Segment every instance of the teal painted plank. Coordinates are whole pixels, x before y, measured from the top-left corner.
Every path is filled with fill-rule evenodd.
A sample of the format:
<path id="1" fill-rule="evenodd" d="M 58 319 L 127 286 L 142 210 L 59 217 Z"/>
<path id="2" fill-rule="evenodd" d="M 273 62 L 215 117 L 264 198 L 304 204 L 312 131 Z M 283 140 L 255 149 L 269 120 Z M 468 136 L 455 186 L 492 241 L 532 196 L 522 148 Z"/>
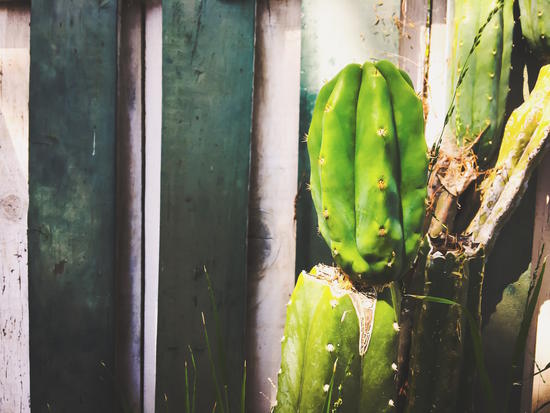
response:
<path id="1" fill-rule="evenodd" d="M 302 33 L 300 105 L 300 128 L 298 194 L 296 205 L 297 237 L 296 274 L 320 262 L 329 265 L 332 261 L 329 250 L 321 236 L 317 234 L 317 220 L 310 194 L 306 189 L 310 173 L 306 142 L 302 140 L 308 130 L 315 101 L 318 92 L 324 82 L 334 76 L 347 64 L 353 62 L 362 63 L 367 60 L 376 59 L 387 59 L 397 63 L 399 50 L 399 33 L 393 18 L 399 19 L 401 2 L 397 0 L 365 0 L 302 0 Z"/>
<path id="2" fill-rule="evenodd" d="M 113 411 L 113 316 L 115 192 L 116 1 L 64 0 L 33 0 L 31 10 L 30 138 L 29 187 L 30 195 L 29 218 L 29 291 L 30 321 L 31 400 L 33 411 L 94 413 Z"/>
<path id="3" fill-rule="evenodd" d="M 246 300 L 246 253 L 251 112 L 253 76 L 254 18 L 255 5 L 253 0 L 234 2 L 223 1 L 165 0 L 163 4 L 163 127 L 162 146 L 160 255 L 156 403 L 157 411 L 182 412 L 184 404 L 184 362 L 189 361 L 188 344 L 194 349 L 198 367 L 198 412 L 211 412 L 215 397 L 201 322 L 201 311 L 205 312 L 211 340 L 216 342 L 215 324 L 210 307 L 203 267 L 207 267 L 212 279 L 221 319 L 221 334 L 225 344 L 230 399 L 239 398 L 241 375 L 245 344 L 244 339 Z M 218 363 L 218 377 L 223 374 Z"/>

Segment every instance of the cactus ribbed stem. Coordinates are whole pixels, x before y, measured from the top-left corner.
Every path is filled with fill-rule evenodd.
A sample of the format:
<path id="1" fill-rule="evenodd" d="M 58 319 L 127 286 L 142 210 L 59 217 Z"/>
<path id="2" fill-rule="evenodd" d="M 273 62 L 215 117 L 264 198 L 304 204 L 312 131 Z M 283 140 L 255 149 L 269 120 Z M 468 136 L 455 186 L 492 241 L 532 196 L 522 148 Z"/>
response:
<path id="1" fill-rule="evenodd" d="M 478 141 L 474 148 L 479 166 L 484 169 L 490 165 L 497 153 L 502 132 L 507 98 L 509 90 L 508 86 L 511 61 L 512 38 L 514 22 L 513 17 L 513 0 L 488 1 L 468 0 L 456 0 L 454 12 L 454 34 L 451 46 L 450 77 L 451 84 L 457 87 L 455 101 L 451 102 L 453 94 L 448 95 L 448 106 L 454 103 L 455 108 L 449 124 L 449 129 L 445 135 L 445 140 L 452 141 L 452 146 L 463 147 Z M 483 28 L 479 42 L 470 57 L 470 50 L 482 26 Z M 466 71 L 460 85 L 457 84 L 462 71 Z M 469 63 L 465 66 L 467 58 Z"/>
<path id="2" fill-rule="evenodd" d="M 352 64 L 347 66 L 331 81 L 321 89 L 315 107 L 308 137 L 308 148 L 311 165 L 311 191 L 319 222 L 320 231 L 330 248 L 335 262 L 357 283 L 364 285 L 383 285 L 402 276 L 411 266 L 421 241 L 421 232 L 425 211 L 427 162 L 422 104 L 411 86 L 410 78 L 387 60 L 374 63 L 367 62 L 362 65 Z"/>

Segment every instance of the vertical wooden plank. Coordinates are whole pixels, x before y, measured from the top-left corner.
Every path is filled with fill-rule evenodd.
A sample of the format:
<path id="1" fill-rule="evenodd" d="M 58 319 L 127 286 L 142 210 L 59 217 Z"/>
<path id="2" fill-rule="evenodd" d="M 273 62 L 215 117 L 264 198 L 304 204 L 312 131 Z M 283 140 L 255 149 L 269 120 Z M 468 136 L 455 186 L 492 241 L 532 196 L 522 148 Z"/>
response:
<path id="1" fill-rule="evenodd" d="M 30 326 L 31 396 L 34 411 L 47 411 L 91 413 L 112 411 L 114 407 L 114 327 L 113 303 L 115 234 L 115 140 L 117 18 L 116 1 L 58 0 L 34 0 L 31 7 L 31 26 L 29 209 L 29 290 Z"/>
<path id="2" fill-rule="evenodd" d="M 145 239 L 144 268 L 144 339 L 143 370 L 144 374 L 143 393 L 143 410 L 147 413 L 153 413 L 155 408 L 156 360 L 157 338 L 157 317 L 159 258 L 160 198 L 162 111 L 162 8 L 160 0 L 147 1 L 145 13 L 145 82 L 144 86 L 145 100 L 145 173 L 144 204 L 145 215 L 144 220 Z"/>
<path id="3" fill-rule="evenodd" d="M 452 1 L 444 1 L 432 2 L 432 11 L 431 15 L 428 69 L 427 88 L 427 113 L 425 134 L 428 147 L 431 147 L 439 137 L 443 128 L 445 116 L 448 109 L 446 100 L 448 94 L 447 90 L 453 86 L 447 84 L 448 57 L 451 32 L 451 27 L 447 24 L 448 4 L 452 4 Z"/>
<path id="4" fill-rule="evenodd" d="M 332 262 L 329 250 L 322 239 L 317 233 L 317 220 L 310 194 L 305 188 L 309 178 L 309 161 L 307 155 L 307 148 L 303 138 L 309 127 L 311 115 L 317 94 L 324 81 L 331 78 L 348 63 L 376 59 L 388 59 L 397 64 L 399 49 L 399 36 L 400 0 L 371 1 L 349 0 L 341 0 L 337 2 L 330 0 L 302 0 L 301 84 L 300 89 L 300 136 L 298 182 L 298 193 L 296 206 L 297 228 L 297 243 L 296 272 L 307 269 L 320 262 L 328 264 Z"/>
<path id="5" fill-rule="evenodd" d="M 280 367 L 280 340 L 283 334 L 287 303 L 294 287 L 295 245 L 294 201 L 296 194 L 296 178 L 298 162 L 299 92 L 300 74 L 300 18 L 301 12 L 299 0 L 260 0 L 257 5 L 253 132 L 249 213 L 248 290 L 247 358 L 248 366 L 247 409 L 251 412 L 268 412 L 276 397 L 277 373 Z"/>
<path id="6" fill-rule="evenodd" d="M 27 234 L 28 184 L 28 104 L 29 82 L 29 28 L 30 12 L 28 7 L 0 5 L 0 229 L 0 324 L 1 328 L 0 339 L 0 412 L 30 412 L 28 302 Z"/>
<path id="7" fill-rule="evenodd" d="M 413 82 L 414 88 L 417 92 L 422 92 L 425 78 L 425 67 L 426 37 L 429 33 L 427 29 L 428 18 L 431 18 L 429 8 L 430 4 L 429 0 L 402 0 L 401 5 L 401 15 L 399 27 L 399 66 L 409 74 Z M 433 7 L 441 7 L 441 3 L 446 3 L 440 0 Z"/>
<path id="8" fill-rule="evenodd" d="M 140 412 L 142 408 L 142 386 L 143 322 L 142 318 L 143 246 L 143 94 L 143 61 L 144 7 L 141 0 L 127 0 L 120 3 L 118 9 L 118 48 L 116 170 L 116 243 L 115 310 L 115 368 L 116 388 L 120 395 L 125 411 Z"/>
<path id="9" fill-rule="evenodd" d="M 550 378 L 549 371 L 534 375 L 538 370 L 546 367 L 550 362 L 550 313 L 549 309 L 550 303 L 550 266 L 547 265 L 535 312 L 531 322 L 524 360 L 524 385 L 522 397 L 522 412 L 531 412 L 550 402 Z M 548 257 L 548 250 L 550 246 L 550 157 L 547 155 L 538 169 L 538 180 L 536 190 L 535 217 L 535 225 L 533 235 L 533 244 L 532 265 L 536 265 L 541 249 L 544 245 L 544 255 Z M 541 412 L 546 412 L 548 408 L 541 410 Z"/>
<path id="10" fill-rule="evenodd" d="M 188 359 L 188 344 L 194 349 L 198 367 L 198 411 L 211 412 L 215 396 L 201 323 L 201 311 L 205 312 L 207 325 L 214 345 L 216 324 L 211 312 L 203 267 L 210 273 L 221 318 L 221 335 L 227 360 L 227 369 L 218 364 L 218 378 L 220 383 L 226 382 L 222 377 L 227 374 L 231 401 L 239 399 L 245 344 L 244 338 L 246 319 L 246 257 L 251 116 L 253 76 L 254 26 L 255 1 L 249 0 L 236 2 L 218 1 L 164 0 L 163 5 L 163 103 L 160 252 L 157 359 L 157 410 L 170 412 L 181 411 L 184 400 L 184 363 Z"/>

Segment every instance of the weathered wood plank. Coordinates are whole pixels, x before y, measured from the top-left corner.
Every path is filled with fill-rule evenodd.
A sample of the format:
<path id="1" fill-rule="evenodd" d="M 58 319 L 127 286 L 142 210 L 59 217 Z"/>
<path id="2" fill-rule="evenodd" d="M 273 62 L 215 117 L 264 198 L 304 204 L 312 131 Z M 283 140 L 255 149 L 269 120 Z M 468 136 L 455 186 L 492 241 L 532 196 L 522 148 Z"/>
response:
<path id="1" fill-rule="evenodd" d="M 34 0 L 31 7 L 31 30 L 29 208 L 29 277 L 31 392 L 33 410 L 42 411 L 93 413 L 112 410 L 114 406 L 114 320 L 113 307 L 115 231 L 115 139 L 117 15 L 115 1 L 59 0 Z"/>
<path id="2" fill-rule="evenodd" d="M 547 265 L 535 312 L 531 322 L 524 360 L 524 387 L 522 397 L 522 411 L 534 411 L 550 401 L 550 375 L 548 370 L 534 376 L 532 375 L 550 363 L 550 333 L 550 313 L 549 309 L 550 297 L 550 265 Z M 535 216 L 535 226 L 533 236 L 533 244 L 532 265 L 536 265 L 541 249 L 544 245 L 544 255 L 548 256 L 550 244 L 550 157 L 547 155 L 538 169 L 538 179 L 536 191 Z M 545 412 L 549 408 L 540 411 Z"/>
<path id="3" fill-rule="evenodd" d="M 220 313 L 222 338 L 227 359 L 227 369 L 218 364 L 218 381 L 223 384 L 226 372 L 231 400 L 238 401 L 245 347 L 244 335 L 246 320 L 246 259 L 250 142 L 253 75 L 254 25 L 255 2 L 251 0 L 236 2 L 216 1 L 164 0 L 163 5 L 163 106 L 160 249 L 156 406 L 159 411 L 181 411 L 184 400 L 184 366 L 188 356 L 188 343 L 194 349 L 198 367 L 198 412 L 212 411 L 214 393 L 201 322 L 201 311 L 205 312 L 207 325 L 214 345 L 216 324 L 211 312 L 203 267 L 207 268 L 211 276 Z"/>
<path id="4" fill-rule="evenodd" d="M 428 77 L 425 81 L 426 100 L 428 113 L 427 112 L 425 134 L 428 147 L 431 147 L 439 137 L 443 128 L 445 116 L 447 111 L 447 90 L 453 85 L 447 85 L 448 53 L 449 36 L 451 35 L 450 28 L 447 24 L 447 0 L 434 2 L 431 16 L 429 54 L 428 69 L 427 73 Z"/>
<path id="5" fill-rule="evenodd" d="M 28 309 L 27 233 L 28 185 L 28 104 L 29 82 L 29 30 L 30 10 L 26 7 L 0 5 L 0 229 L 0 324 L 2 332 L 0 336 L 0 412 L 30 412 L 30 393 Z"/>
<path id="6" fill-rule="evenodd" d="M 387 59 L 397 63 L 399 50 L 399 23 L 401 2 L 397 0 L 378 1 L 342 0 L 337 2 L 330 0 L 302 0 L 301 86 L 300 99 L 300 136 L 298 182 L 298 193 L 296 207 L 297 229 L 297 243 L 296 272 L 307 269 L 320 262 L 328 264 L 332 261 L 329 250 L 322 239 L 317 233 L 317 220 L 310 194 L 306 189 L 306 184 L 309 180 L 309 161 L 307 155 L 307 148 L 303 138 L 309 127 L 311 115 L 317 94 L 324 81 L 331 79 L 345 64 L 373 59 Z"/>
<path id="7" fill-rule="evenodd" d="M 427 38 L 428 33 L 427 29 L 427 25 L 429 18 L 429 0 L 402 0 L 401 5 L 401 13 L 399 27 L 399 66 L 409 74 L 413 83 L 414 87 L 417 92 L 422 92 L 425 78 L 425 57 Z M 439 7 L 445 2 L 440 0 L 435 7 Z"/>
<path id="8" fill-rule="evenodd" d="M 142 361 L 143 311 L 142 300 L 143 268 L 143 128 L 143 59 L 144 49 L 143 38 L 144 6 L 141 0 L 125 0 L 118 4 L 118 49 L 116 171 L 116 258 L 115 295 L 115 368 L 116 388 L 124 402 L 126 411 L 138 413 L 142 408 Z"/>
<path id="9" fill-rule="evenodd" d="M 151 0 L 146 3 L 145 28 L 145 74 L 144 90 L 145 96 L 145 173 L 144 206 L 145 216 L 144 223 L 145 239 L 144 270 L 145 274 L 144 287 L 144 331 L 143 344 L 144 348 L 143 361 L 143 412 L 148 413 L 153 413 L 155 408 L 157 326 L 158 279 L 159 273 L 159 251 L 161 155 L 162 113 L 162 9 L 160 0 Z"/>
<path id="10" fill-rule="evenodd" d="M 287 303 L 293 290 L 296 246 L 294 214 L 298 153 L 300 62 L 300 18 L 301 12 L 299 0 L 262 0 L 257 3 L 254 108 L 249 214 L 248 289 L 247 359 L 248 369 L 247 407 L 249 412 L 268 412 L 276 397 L 277 373 L 280 367 L 280 340 L 283 334 Z"/>

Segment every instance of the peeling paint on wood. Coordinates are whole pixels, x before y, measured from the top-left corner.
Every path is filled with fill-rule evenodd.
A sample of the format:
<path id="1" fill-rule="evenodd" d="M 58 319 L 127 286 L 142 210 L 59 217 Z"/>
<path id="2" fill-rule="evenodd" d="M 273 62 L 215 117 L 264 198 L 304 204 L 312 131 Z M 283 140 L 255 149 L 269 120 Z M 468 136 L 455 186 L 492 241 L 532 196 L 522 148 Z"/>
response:
<path id="1" fill-rule="evenodd" d="M 280 338 L 283 334 L 287 303 L 294 287 L 295 243 L 294 201 L 296 194 L 296 182 L 298 151 L 300 60 L 300 0 L 262 0 L 257 3 L 253 137 L 252 146 L 248 241 L 248 298 L 247 351 L 248 369 L 247 408 L 249 412 L 268 412 L 276 397 L 277 373 L 280 367 Z"/>
<path id="2" fill-rule="evenodd" d="M 28 302 L 27 238 L 28 181 L 28 102 L 29 80 L 29 23 L 30 13 L 27 7 L 0 5 L 0 229 L 0 412 L 29 413 L 30 409 Z"/>
<path id="3" fill-rule="evenodd" d="M 429 0 L 403 0 L 401 6 L 401 16 L 399 26 L 399 67 L 407 72 L 413 82 L 414 88 L 417 93 L 421 93 L 424 84 L 426 43 L 428 31 L 427 27 L 429 7 Z M 440 0 L 433 6 L 441 9 L 442 2 L 444 11 L 444 1 Z"/>
<path id="4" fill-rule="evenodd" d="M 550 363 L 550 313 L 549 309 L 550 297 L 550 260 L 547 260 L 546 270 L 544 276 L 543 282 L 531 324 L 525 354 L 524 379 L 527 383 L 523 390 L 522 399 L 522 411 L 534 411 L 550 401 L 550 375 L 548 370 L 540 374 L 534 374 L 544 368 Z M 550 156 L 547 155 L 539 167 L 535 208 L 535 226 L 533 236 L 533 242 L 532 265 L 536 265 L 542 246 L 544 246 L 544 255 L 548 257 L 550 246 Z M 547 408 L 540 411 L 546 412 Z"/>
<path id="5" fill-rule="evenodd" d="M 184 362 L 189 361 L 188 344 L 194 349 L 198 368 L 198 412 L 211 412 L 215 396 L 201 322 L 201 311 L 205 312 L 211 339 L 215 338 L 215 323 L 211 313 L 203 267 L 207 268 L 211 276 L 220 312 L 221 330 L 228 362 L 229 396 L 233 402 L 239 398 L 245 347 L 244 335 L 246 319 L 246 258 L 250 145 L 253 72 L 255 1 L 222 1 L 163 0 L 163 105 L 161 207 L 156 405 L 157 411 L 179 412 L 184 404 Z"/>
<path id="6" fill-rule="evenodd" d="M 114 386 L 114 314 L 113 308 L 115 231 L 115 154 L 116 54 L 117 1 L 61 0 L 33 0 L 31 8 L 30 134 L 29 221 L 29 281 L 31 392 L 33 411 L 94 413 L 112 411 L 115 405 Z M 62 273 L 58 264 L 65 260 Z"/>

